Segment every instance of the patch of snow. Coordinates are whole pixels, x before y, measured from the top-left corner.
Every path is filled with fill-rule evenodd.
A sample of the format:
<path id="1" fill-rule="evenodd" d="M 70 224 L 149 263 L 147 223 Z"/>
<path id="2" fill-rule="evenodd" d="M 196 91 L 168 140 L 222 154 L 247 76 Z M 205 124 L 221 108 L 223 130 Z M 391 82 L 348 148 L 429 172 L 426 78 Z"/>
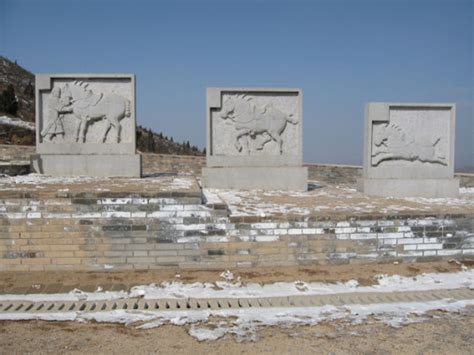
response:
<path id="1" fill-rule="evenodd" d="M 216 190 L 204 188 L 203 190 L 202 188 L 204 199 L 206 204 L 221 204 L 223 203 L 222 199 L 220 199 Z"/>
<path id="2" fill-rule="evenodd" d="M 328 186 L 304 191 L 267 191 L 255 190 L 245 191 L 210 189 L 204 189 L 204 193 L 210 201 L 223 201 L 228 205 L 232 216 L 258 215 L 262 217 L 275 214 L 284 214 L 307 215 L 316 212 L 336 210 L 340 212 L 367 212 L 376 211 L 388 214 L 395 214 L 402 211 L 430 211 L 435 206 L 446 206 L 462 208 L 467 207 L 474 207 L 474 188 L 461 188 L 459 198 L 411 198 L 397 199 L 380 197 L 376 198 L 365 195 L 348 186 Z M 338 204 L 332 204 L 327 202 L 318 202 L 319 198 L 323 201 L 334 199 Z M 263 199 L 277 197 L 279 202 L 266 201 Z M 286 198 L 292 202 L 284 202 Z M 303 202 L 307 207 L 301 206 Z M 409 205 L 414 203 L 417 205 Z"/>
<path id="3" fill-rule="evenodd" d="M 233 334 L 237 340 L 250 340 L 255 339 L 255 333 L 262 327 L 274 326 L 315 325 L 323 321 L 346 320 L 354 324 L 360 324 L 372 316 L 379 321 L 393 327 L 399 327 L 416 321 L 420 321 L 419 317 L 430 311 L 438 310 L 448 312 L 459 312 L 465 307 L 474 305 L 474 300 L 455 301 L 451 299 L 437 300 L 439 301 L 357 305 L 310 307 L 278 308 L 256 308 L 217 310 L 189 311 L 152 311 L 118 310 L 106 312 L 23 313 L 0 313 L 0 320 L 37 320 L 60 321 L 91 321 L 132 325 L 138 322 L 137 329 L 149 329 L 168 324 L 181 326 L 191 324 L 189 334 L 200 341 L 209 340 L 216 340 L 227 334 Z M 210 317 L 218 317 L 217 321 Z M 418 316 L 414 320 L 413 316 Z"/>
<path id="4" fill-rule="evenodd" d="M 422 291 L 438 289 L 474 288 L 474 268 L 454 273 L 427 273 L 411 277 L 380 275 L 376 277 L 377 284 L 369 286 L 358 286 L 357 280 L 350 280 L 346 282 L 331 283 L 305 282 L 301 281 L 289 282 L 280 282 L 268 284 L 249 283 L 243 286 L 237 277 L 237 282 L 221 281 L 203 283 L 199 282 L 188 284 L 178 281 L 164 282 L 159 285 L 153 284 L 135 286 L 129 291 L 84 292 L 76 289 L 66 294 L 50 294 L 0 295 L 0 301 L 44 301 L 111 300 L 129 298 L 158 299 L 216 298 L 247 298 L 280 297 L 303 295 L 326 295 L 359 292 L 389 292 Z"/>
<path id="5" fill-rule="evenodd" d="M 220 274 L 220 277 L 225 279 L 225 280 L 230 282 L 230 281 L 234 280 L 234 276 L 232 272 L 228 270 L 225 271 Z"/>
<path id="6" fill-rule="evenodd" d="M 162 182 L 163 186 L 160 187 L 160 190 L 165 191 L 181 190 L 185 190 L 190 189 L 193 185 L 194 182 L 192 178 L 173 178 L 172 180 L 168 181 L 164 181 Z"/>
<path id="7" fill-rule="evenodd" d="M 36 188 L 44 188 L 44 185 L 57 185 L 80 184 L 102 184 L 108 187 L 114 186 L 123 187 L 124 183 L 131 184 L 142 185 L 159 184 L 158 188 L 162 191 L 169 191 L 181 189 L 188 189 L 192 187 L 195 181 L 193 177 L 182 177 L 170 179 L 164 176 L 141 178 L 129 178 L 125 179 L 119 178 L 100 177 L 78 176 L 51 176 L 33 173 L 28 175 L 8 176 L 0 176 L 0 189 L 24 189 L 24 185 L 29 185 Z M 110 191 L 109 189 L 97 188 L 96 191 Z M 58 189 L 58 191 L 69 191 L 67 187 L 63 189 Z"/>
<path id="8" fill-rule="evenodd" d="M 145 311 L 132 309 L 103 312 L 78 312 L 43 313 L 39 312 L 27 313 L 0 313 L 0 320 L 36 320 L 59 321 L 92 321 L 133 325 L 140 329 L 156 328 L 166 324 L 182 326 L 189 325 L 189 334 L 200 341 L 210 341 L 219 339 L 227 334 L 235 336 L 237 341 L 256 339 L 256 333 L 261 327 L 272 326 L 314 325 L 324 321 L 345 320 L 353 324 L 359 324 L 371 317 L 392 327 L 400 327 L 406 324 L 423 320 L 422 316 L 430 311 L 439 310 L 447 312 L 458 312 L 467 306 L 474 306 L 474 300 L 462 300 L 444 299 L 427 302 L 410 302 L 371 304 L 354 304 L 338 306 L 328 305 L 320 307 L 273 307 L 214 310 Z M 292 283 L 284 282 L 262 285 L 253 283 L 242 286 L 238 277 L 234 284 L 235 276 L 228 270 L 219 275 L 226 280 L 213 283 L 202 283 L 184 284 L 180 282 L 166 282 L 158 286 L 154 285 L 134 287 L 130 292 L 103 292 L 99 286 L 96 292 L 87 293 L 77 289 L 65 294 L 0 295 L 0 301 L 45 301 L 110 300 L 130 298 L 155 299 L 166 298 L 225 298 L 240 297 L 244 298 L 289 296 L 294 295 L 324 295 L 355 292 L 397 292 L 441 289 L 474 288 L 474 268 L 456 273 L 428 273 L 411 277 L 380 275 L 376 277 L 377 284 L 370 286 L 360 286 L 356 280 L 333 284 L 296 281 Z"/>
<path id="9" fill-rule="evenodd" d="M 403 198 L 407 201 L 428 205 L 452 206 L 474 206 L 474 200 L 469 198 L 462 198 L 462 194 L 460 198 L 431 198 L 417 197 L 413 197 Z M 461 192 L 459 193 L 464 194 L 468 197 L 471 192 Z"/>
<path id="10" fill-rule="evenodd" d="M 195 338 L 199 341 L 213 341 L 218 339 L 224 336 L 228 331 L 229 330 L 222 327 L 218 327 L 213 329 L 204 328 L 200 328 L 193 325 L 190 329 L 188 334 Z"/>
<path id="11" fill-rule="evenodd" d="M 474 187 L 461 187 L 459 190 L 460 194 L 474 194 Z"/>
<path id="12" fill-rule="evenodd" d="M 12 118 L 5 116 L 0 116 L 0 124 L 18 127 L 34 131 L 35 129 L 35 124 L 31 122 L 23 121 L 22 119 L 18 118 Z"/>

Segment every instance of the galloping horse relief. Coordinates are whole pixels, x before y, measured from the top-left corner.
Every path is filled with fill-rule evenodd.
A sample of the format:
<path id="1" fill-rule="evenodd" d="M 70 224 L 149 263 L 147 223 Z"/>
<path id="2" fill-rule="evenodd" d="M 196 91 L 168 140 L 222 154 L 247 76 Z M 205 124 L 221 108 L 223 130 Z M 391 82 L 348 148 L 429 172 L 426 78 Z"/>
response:
<path id="1" fill-rule="evenodd" d="M 372 166 L 377 166 L 386 161 L 396 160 L 417 161 L 425 163 L 429 163 L 447 165 L 447 157 L 442 153 L 440 148 L 441 142 L 441 138 L 437 137 L 432 139 L 424 138 L 418 140 L 396 124 L 388 123 L 374 125 L 373 130 L 373 144 L 371 156 L 372 162 Z"/>
<path id="2" fill-rule="evenodd" d="M 235 127 L 234 142 L 234 146 L 238 152 L 244 152 L 248 154 L 255 150 L 263 150 L 266 144 L 274 141 L 278 146 L 281 155 L 283 152 L 283 140 L 282 135 L 288 123 L 294 125 L 300 122 L 292 116 L 294 114 L 288 114 L 275 107 L 272 102 L 259 106 L 255 102 L 255 98 L 251 97 L 246 94 L 237 94 L 229 97 L 225 100 L 219 115 L 221 119 L 226 120 Z"/>
<path id="3" fill-rule="evenodd" d="M 63 121 L 65 115 L 70 113 L 74 117 L 79 120 L 74 137 L 76 142 L 81 143 L 85 143 L 88 129 L 95 121 L 106 120 L 106 126 L 101 138 L 101 142 L 106 142 L 110 130 L 114 127 L 114 142 L 120 143 L 121 139 L 121 120 L 131 116 L 131 102 L 126 98 L 114 93 L 107 93 L 95 92 L 90 88 L 90 84 L 82 81 L 75 80 L 71 84 L 67 83 L 60 87 L 56 87 L 52 90 L 51 95 L 48 101 L 48 112 L 47 123 L 41 133 L 42 138 L 48 138 L 51 142 L 55 136 L 70 137 L 74 134 L 63 130 Z"/>

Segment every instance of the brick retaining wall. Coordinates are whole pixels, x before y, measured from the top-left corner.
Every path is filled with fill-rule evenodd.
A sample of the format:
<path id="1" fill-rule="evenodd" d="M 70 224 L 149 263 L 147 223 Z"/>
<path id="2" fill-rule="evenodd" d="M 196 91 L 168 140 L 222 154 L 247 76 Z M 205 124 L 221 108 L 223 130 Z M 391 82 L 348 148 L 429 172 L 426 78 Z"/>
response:
<path id="1" fill-rule="evenodd" d="M 79 193 L 74 195 L 58 192 L 56 198 L 40 200 L 31 195 L 21 197 L 9 196 L 0 201 L 0 270 L 57 270 L 142 269 L 167 267 L 186 268 L 222 268 L 319 264 L 364 263 L 399 260 L 415 261 L 447 257 L 474 258 L 474 215 L 429 216 L 425 215 L 388 216 L 335 216 L 329 217 L 313 216 L 273 219 L 254 216 L 230 217 L 225 205 L 208 206 L 201 204 L 201 195 L 196 193 L 166 193 L 105 196 L 101 194 Z"/>

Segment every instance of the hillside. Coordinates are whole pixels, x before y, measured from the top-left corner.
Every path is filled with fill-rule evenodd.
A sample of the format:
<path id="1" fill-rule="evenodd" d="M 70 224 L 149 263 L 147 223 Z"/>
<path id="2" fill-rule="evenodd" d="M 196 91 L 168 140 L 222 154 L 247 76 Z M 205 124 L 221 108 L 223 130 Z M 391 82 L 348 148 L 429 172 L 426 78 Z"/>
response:
<path id="1" fill-rule="evenodd" d="M 18 103 L 18 109 L 17 116 L 23 120 L 29 122 L 35 122 L 34 83 L 34 75 L 20 66 L 4 57 L 0 56 L 0 92 L 4 92 L 10 84 L 13 86 Z M 4 112 L 0 112 L 0 116 L 4 114 Z"/>
<path id="2" fill-rule="evenodd" d="M 35 133 L 33 127 L 35 120 L 34 74 L 28 71 L 17 64 L 0 55 L 0 103 L 3 96 L 11 84 L 13 88 L 17 104 L 17 113 L 5 112 L 0 104 L 0 144 L 29 145 L 35 145 Z M 201 155 L 205 154 L 195 146 L 191 146 L 189 142 L 178 143 L 174 141 L 172 137 L 168 138 L 162 133 L 157 133 L 148 128 L 137 126 L 137 149 L 143 152 L 184 155 Z"/>

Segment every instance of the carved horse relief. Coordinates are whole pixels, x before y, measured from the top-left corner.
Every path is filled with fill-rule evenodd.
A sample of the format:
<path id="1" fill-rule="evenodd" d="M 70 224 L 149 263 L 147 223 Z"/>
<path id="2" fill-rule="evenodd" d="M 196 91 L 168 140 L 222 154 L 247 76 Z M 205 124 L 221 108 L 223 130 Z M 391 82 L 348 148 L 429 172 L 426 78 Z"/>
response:
<path id="1" fill-rule="evenodd" d="M 387 123 L 383 124 L 374 125 L 373 130 L 372 166 L 377 166 L 384 161 L 395 160 L 418 161 L 425 163 L 434 163 L 447 165 L 446 157 L 439 151 L 441 138 L 428 139 L 426 138 L 418 138 L 410 136 L 405 132 L 396 124 Z"/>
<path id="2" fill-rule="evenodd" d="M 88 128 L 93 121 L 106 120 L 107 124 L 102 138 L 102 142 L 106 142 L 110 130 L 113 126 L 115 133 L 115 142 L 119 143 L 121 139 L 121 120 L 126 117 L 131 117 L 130 101 L 127 99 L 115 93 L 95 93 L 89 88 L 89 84 L 81 81 L 74 81 L 71 85 L 65 84 L 62 90 L 64 96 L 69 97 L 72 105 L 72 113 L 79 121 L 76 133 L 76 142 L 85 142 Z"/>
<path id="3" fill-rule="evenodd" d="M 251 152 L 251 140 L 255 142 L 253 149 L 262 150 L 266 144 L 272 141 L 277 143 L 281 155 L 283 152 L 283 140 L 281 136 L 285 129 L 288 122 L 292 124 L 297 124 L 298 120 L 293 118 L 293 114 L 287 114 L 276 108 L 270 103 L 258 108 L 253 97 L 248 97 L 246 94 L 230 96 L 224 103 L 220 112 L 220 117 L 225 120 L 229 120 L 235 128 L 234 145 L 237 151 L 241 152 L 245 145 L 245 150 L 249 155 Z"/>

